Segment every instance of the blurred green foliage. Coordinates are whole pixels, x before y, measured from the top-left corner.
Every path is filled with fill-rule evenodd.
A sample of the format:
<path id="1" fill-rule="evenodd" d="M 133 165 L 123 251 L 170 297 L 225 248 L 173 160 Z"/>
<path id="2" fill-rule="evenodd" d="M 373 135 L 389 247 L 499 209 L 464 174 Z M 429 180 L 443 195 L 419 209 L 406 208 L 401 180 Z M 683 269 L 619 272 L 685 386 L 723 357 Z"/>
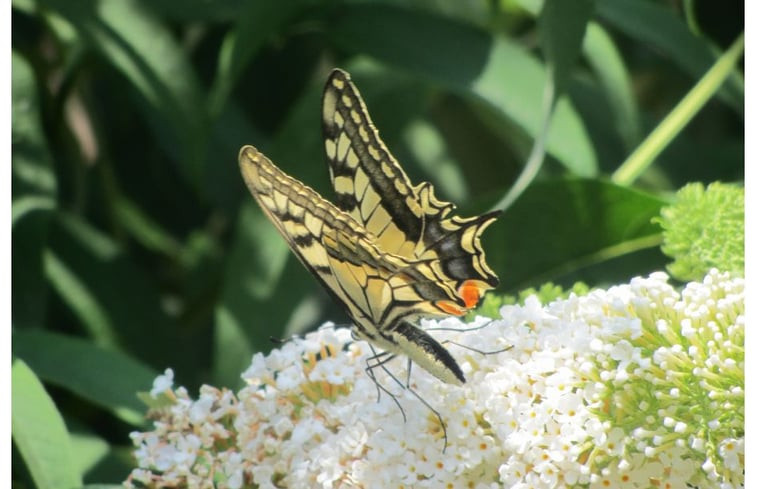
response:
<path id="1" fill-rule="evenodd" d="M 417 1 L 293 0 L 286 2 L 223 0 L 14 0 L 12 12 L 12 268 L 14 484 L 18 487 L 58 487 L 58 483 L 118 484 L 130 471 L 128 432 L 143 426 L 136 392 L 148 390 L 156 373 L 173 367 L 178 383 L 194 389 L 204 382 L 236 388 L 252 353 L 271 349 L 270 337 L 282 338 L 332 319 L 343 324 L 347 320 L 292 255 L 245 190 L 236 163 L 240 146 L 254 143 L 286 171 L 326 195 L 330 194 L 320 133 L 320 91 L 332 67 L 348 69 L 365 98 L 378 129 L 413 181 L 431 180 L 440 196 L 458 203 L 461 215 L 473 215 L 501 202 L 532 154 L 535 172 L 511 207 L 483 236 L 489 262 L 502 280 L 498 293 L 511 295 L 550 282 L 546 296 L 555 297 L 579 280 L 594 288 L 665 268 L 660 225 L 652 220 L 677 188 L 691 182 L 742 182 L 744 170 L 743 76 L 738 63 L 695 110 L 692 122 L 658 145 L 659 153 L 636 181 L 620 183 L 609 178 L 743 31 L 743 2 L 689 2 L 684 12 L 678 2 L 643 0 L 583 0 L 575 3 L 532 0 Z M 40 432 L 50 434 L 49 445 L 39 443 Z"/>
<path id="2" fill-rule="evenodd" d="M 701 280 L 711 268 L 731 271 L 743 277 L 744 272 L 744 238 L 745 232 L 744 211 L 744 188 L 734 185 L 715 182 L 705 187 L 700 183 L 688 184 L 678 191 L 672 204 L 661 209 L 661 217 L 653 219 L 663 228 L 663 252 L 675 260 L 667 266 L 671 275 L 682 281 Z"/>

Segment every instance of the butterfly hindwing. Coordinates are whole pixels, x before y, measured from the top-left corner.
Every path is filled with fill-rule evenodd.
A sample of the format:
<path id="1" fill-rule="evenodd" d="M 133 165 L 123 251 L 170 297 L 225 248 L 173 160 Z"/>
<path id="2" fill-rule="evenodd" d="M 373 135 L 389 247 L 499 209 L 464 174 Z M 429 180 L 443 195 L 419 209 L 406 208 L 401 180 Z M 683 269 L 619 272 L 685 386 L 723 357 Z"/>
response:
<path id="1" fill-rule="evenodd" d="M 455 205 L 436 198 L 433 186 L 426 182 L 414 186 L 379 136 L 360 94 L 346 72 L 335 68 L 327 81 L 323 96 L 323 133 L 331 180 L 336 192 L 335 204 L 350 215 L 376 237 L 376 244 L 384 250 L 407 258 L 436 261 L 445 281 L 457 288 L 467 307 L 472 307 L 484 291 L 499 284 L 497 276 L 488 266 L 479 239 L 485 228 L 495 220 L 498 212 L 467 218 L 451 215 Z"/>

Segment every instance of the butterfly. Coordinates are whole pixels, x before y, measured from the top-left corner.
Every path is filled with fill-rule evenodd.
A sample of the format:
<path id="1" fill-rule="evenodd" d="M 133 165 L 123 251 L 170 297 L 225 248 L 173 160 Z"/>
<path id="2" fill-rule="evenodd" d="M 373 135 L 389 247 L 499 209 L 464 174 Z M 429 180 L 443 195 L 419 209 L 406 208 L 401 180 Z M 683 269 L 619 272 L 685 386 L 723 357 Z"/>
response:
<path id="1" fill-rule="evenodd" d="M 432 184 L 425 182 L 414 186 L 379 136 L 361 96 L 347 72 L 334 68 L 326 83 L 322 103 L 322 128 L 330 178 L 336 194 L 332 203 L 311 188 L 280 170 L 267 157 L 252 146 L 244 146 L 239 152 L 239 166 L 248 189 L 297 257 L 338 303 L 342 304 L 354 324 L 353 334 L 392 356 L 404 355 L 443 382 L 461 386 L 466 381 L 462 370 L 448 350 L 428 333 L 416 325 L 419 318 L 461 315 L 476 305 L 484 293 L 498 284 L 498 278 L 486 263 L 480 239 L 482 233 L 497 217 L 498 211 L 467 219 L 453 215 L 454 204 L 437 199 Z"/>

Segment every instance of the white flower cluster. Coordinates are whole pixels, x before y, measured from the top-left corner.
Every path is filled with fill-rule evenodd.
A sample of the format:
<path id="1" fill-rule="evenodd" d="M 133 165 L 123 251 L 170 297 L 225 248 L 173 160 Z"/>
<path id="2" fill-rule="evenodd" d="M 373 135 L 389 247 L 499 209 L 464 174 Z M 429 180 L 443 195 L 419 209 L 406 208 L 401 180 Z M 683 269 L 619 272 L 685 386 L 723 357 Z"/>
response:
<path id="1" fill-rule="evenodd" d="M 447 430 L 433 412 L 385 373 L 375 369 L 378 381 L 395 393 L 408 421 L 389 396 L 381 393 L 363 369 L 372 350 L 363 342 L 352 342 L 349 331 L 326 326 L 302 339 L 293 340 L 266 356 L 257 353 L 243 377 L 249 385 L 237 394 L 205 386 L 194 401 L 183 388 L 171 390 L 172 373 L 157 378 L 154 393 L 170 399 L 169 406 L 154 410 L 154 431 L 132 434 L 138 465 L 125 484 L 129 487 L 301 488 L 306 487 L 400 487 L 538 488 L 567 487 L 614 488 L 743 487 L 744 467 L 744 282 L 713 270 L 702 283 L 690 283 L 681 294 L 668 284 L 663 272 L 632 280 L 629 284 L 543 305 L 533 296 L 522 306 L 504 306 L 499 320 L 476 319 L 474 332 L 456 319 L 423 323 L 441 329 L 431 333 L 446 344 L 466 374 L 467 382 L 463 387 L 447 386 L 416 366 L 410 378 L 412 389 L 442 415 Z M 398 380 L 406 380 L 406 362 L 397 358 L 386 365 Z"/>

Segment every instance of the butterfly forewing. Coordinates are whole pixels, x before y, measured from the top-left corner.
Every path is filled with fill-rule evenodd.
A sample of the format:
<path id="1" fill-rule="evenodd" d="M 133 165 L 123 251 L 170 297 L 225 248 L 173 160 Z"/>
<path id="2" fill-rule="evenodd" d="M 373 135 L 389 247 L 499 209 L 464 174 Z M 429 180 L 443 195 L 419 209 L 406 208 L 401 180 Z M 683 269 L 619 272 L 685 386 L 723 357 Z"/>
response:
<path id="1" fill-rule="evenodd" d="M 244 146 L 239 155 L 240 168 L 248 189 L 299 259 L 345 309 L 354 322 L 357 335 L 392 353 L 405 355 L 445 382 L 461 384 L 464 378 L 458 366 L 446 350 L 425 332 L 408 323 L 417 317 L 445 315 L 445 310 L 440 304 L 462 308 L 465 304 L 435 274 L 433 263 L 423 262 L 413 263 L 400 256 L 384 252 L 374 242 L 376 238 L 359 223 L 308 187 L 278 169 L 268 158 L 251 146 Z"/>
<path id="2" fill-rule="evenodd" d="M 471 284 L 475 296 L 466 297 L 466 307 L 472 307 L 485 290 L 497 285 L 499 279 L 486 263 L 480 240 L 481 232 L 496 219 L 497 212 L 470 218 L 450 216 L 455 205 L 436 198 L 432 185 L 426 182 L 414 186 L 380 138 L 357 89 L 346 72 L 335 69 L 327 81 L 323 96 L 323 133 L 331 180 L 336 192 L 335 203 L 375 236 L 376 243 L 381 249 L 413 260 L 430 260 L 436 262 L 443 280 L 465 295 L 465 285 Z"/>

